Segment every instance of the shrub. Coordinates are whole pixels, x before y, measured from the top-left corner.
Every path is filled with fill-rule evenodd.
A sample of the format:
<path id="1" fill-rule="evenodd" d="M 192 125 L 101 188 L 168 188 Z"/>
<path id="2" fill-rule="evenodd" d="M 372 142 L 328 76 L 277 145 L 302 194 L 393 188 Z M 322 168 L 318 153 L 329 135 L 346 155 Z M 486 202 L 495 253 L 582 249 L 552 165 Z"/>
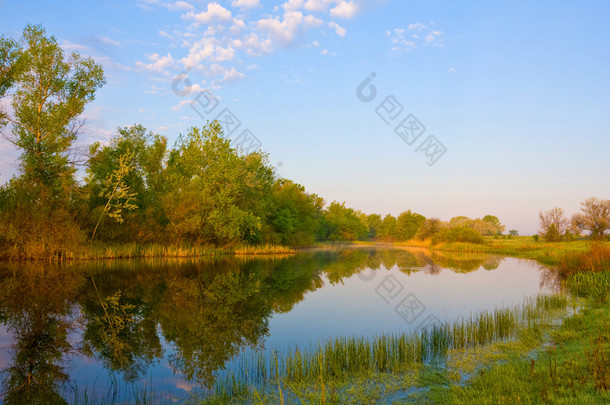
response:
<path id="1" fill-rule="evenodd" d="M 575 252 L 566 254 L 561 260 L 559 268 L 559 274 L 565 277 L 568 277 L 576 273 L 591 272 L 599 272 L 610 271 L 610 248 L 603 243 L 592 243 L 588 252 Z"/>
<path id="2" fill-rule="evenodd" d="M 432 241 L 433 244 L 444 243 L 442 242 L 452 243 L 459 242 L 477 244 L 484 244 L 485 240 L 481 234 L 477 231 L 471 228 L 457 227 L 458 228 L 445 229 L 433 236 Z"/>

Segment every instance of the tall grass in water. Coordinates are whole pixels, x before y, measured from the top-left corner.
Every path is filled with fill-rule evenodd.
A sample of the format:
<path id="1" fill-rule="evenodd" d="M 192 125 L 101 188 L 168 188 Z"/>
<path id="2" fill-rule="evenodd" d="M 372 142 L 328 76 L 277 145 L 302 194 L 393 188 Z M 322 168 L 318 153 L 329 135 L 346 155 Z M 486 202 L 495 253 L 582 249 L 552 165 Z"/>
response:
<path id="1" fill-rule="evenodd" d="M 319 385 L 320 381 L 343 381 L 350 378 L 378 373 L 404 373 L 436 360 L 444 360 L 449 349 L 461 349 L 480 346 L 514 338 L 524 328 L 548 323 L 557 316 L 556 310 L 564 310 L 567 305 L 567 298 L 557 295 L 528 298 L 525 303 L 517 307 L 484 312 L 452 323 L 437 324 L 413 333 L 384 334 L 373 337 L 342 337 L 330 339 L 311 348 L 295 348 L 282 354 L 274 353 L 270 356 L 260 352 L 240 359 L 238 364 L 216 382 L 213 396 L 229 399 L 235 396 L 246 397 L 250 387 L 273 389 L 283 383 L 306 383 Z"/>
<path id="2" fill-rule="evenodd" d="M 571 292 L 577 296 L 591 298 L 598 303 L 605 303 L 610 292 L 610 272 L 607 271 L 603 272 L 585 272 L 574 274 L 568 278 L 567 284 Z"/>
<path id="3" fill-rule="evenodd" d="M 184 246 L 153 244 L 139 244 L 135 243 L 115 244 L 110 245 L 97 242 L 73 251 L 67 251 L 57 256 L 48 257 L 47 260 L 53 262 L 75 260 L 99 260 L 133 258 L 176 258 L 199 257 L 211 257 L 225 255 L 277 255 L 292 254 L 296 251 L 287 247 L 275 245 L 260 245 L 229 247 L 220 248 L 211 246 Z M 20 257 L 20 259 L 31 259 L 28 257 Z"/>
<path id="4" fill-rule="evenodd" d="M 273 255 L 277 254 L 281 255 L 290 254 L 294 254 L 296 250 L 283 246 L 266 244 L 264 245 L 252 245 L 244 246 L 234 249 L 233 253 L 237 255 L 267 255 L 271 254 Z"/>

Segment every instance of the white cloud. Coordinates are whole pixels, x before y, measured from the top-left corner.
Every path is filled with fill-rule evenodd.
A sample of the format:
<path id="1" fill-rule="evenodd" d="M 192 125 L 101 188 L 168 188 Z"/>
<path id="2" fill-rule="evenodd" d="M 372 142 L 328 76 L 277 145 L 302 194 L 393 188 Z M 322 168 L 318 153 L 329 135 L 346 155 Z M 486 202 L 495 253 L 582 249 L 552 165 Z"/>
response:
<path id="1" fill-rule="evenodd" d="M 135 68 L 149 72 L 175 76 L 181 70 L 194 68 L 198 72 L 210 78 L 209 89 L 221 83 L 232 82 L 245 78 L 244 74 L 252 64 L 245 58 L 252 57 L 260 57 L 271 54 L 281 48 L 296 46 L 320 48 L 322 55 L 335 55 L 325 48 L 321 38 L 328 38 L 327 32 L 334 31 L 338 37 L 344 37 L 347 33 L 346 28 L 336 22 L 335 19 L 350 19 L 356 16 L 365 0 L 283 0 L 251 17 L 246 11 L 262 7 L 260 0 L 234 0 L 221 2 L 220 0 L 136 0 L 143 8 L 156 7 L 178 12 L 187 25 L 158 31 L 159 36 L 170 39 L 172 46 L 178 49 L 172 53 L 179 56 L 151 54 L 146 61 L 136 63 Z M 168 80 L 162 76 L 151 76 L 151 80 Z M 162 89 L 152 89 L 156 92 Z"/>
<path id="2" fill-rule="evenodd" d="M 135 64 L 137 68 L 148 71 L 158 73 L 168 74 L 171 69 L 176 67 L 176 62 L 169 52 L 166 56 L 160 57 L 157 53 L 147 56 L 152 63 L 147 64 L 139 61 Z"/>
<path id="3" fill-rule="evenodd" d="M 429 45 L 433 44 L 437 45 L 442 43 L 442 32 L 433 28 L 434 24 L 432 21 L 431 23 L 427 25 L 420 23 L 413 23 L 408 25 L 407 29 L 401 28 L 397 28 L 385 31 L 386 36 L 390 37 L 391 47 L 391 54 L 395 56 L 407 51 L 415 49 L 422 45 Z"/>
<path id="4" fill-rule="evenodd" d="M 353 18 L 359 11 L 359 7 L 354 0 L 349 1 L 343 0 L 339 0 L 336 6 L 330 10 L 330 15 L 334 17 L 349 19 Z"/>
<path id="5" fill-rule="evenodd" d="M 180 0 L 173 3 L 169 3 L 167 6 L 168 9 L 173 10 L 182 10 L 191 11 L 195 9 L 195 7 L 191 4 L 185 1 Z"/>
<path id="6" fill-rule="evenodd" d="M 217 3 L 209 3 L 205 12 L 198 13 L 190 11 L 182 16 L 188 20 L 193 20 L 197 23 L 209 24 L 212 22 L 216 22 L 229 21 L 231 18 L 231 12 L 219 4 Z"/>
<path id="7" fill-rule="evenodd" d="M 307 0 L 304 5 L 304 9 L 311 12 L 326 12 L 331 4 L 335 1 L 331 0 Z"/>
<path id="8" fill-rule="evenodd" d="M 273 52 L 273 48 L 272 43 L 270 39 L 261 39 L 256 33 L 251 33 L 242 40 L 234 40 L 234 43 L 237 48 L 245 51 L 248 56 L 259 57 L 265 54 L 269 54 Z"/>
<path id="9" fill-rule="evenodd" d="M 347 31 L 344 27 L 342 27 L 338 24 L 334 22 L 330 22 L 328 25 L 335 30 L 336 34 L 341 37 L 344 37 Z"/>
<path id="10" fill-rule="evenodd" d="M 425 36 L 425 41 L 428 43 L 434 42 L 441 34 L 441 32 L 436 30 L 431 32 Z"/>
<path id="11" fill-rule="evenodd" d="M 65 50 L 71 50 L 88 51 L 92 49 L 88 46 L 74 43 L 72 43 L 69 41 L 65 40 L 61 43 L 61 47 Z"/>
<path id="12" fill-rule="evenodd" d="M 224 81 L 229 83 L 238 81 L 245 77 L 245 74 L 242 73 L 237 71 L 233 66 L 230 70 L 225 71 L 223 79 Z"/>
<path id="13" fill-rule="evenodd" d="M 234 58 L 235 50 L 231 45 L 224 46 L 223 41 L 219 40 L 214 37 L 204 37 L 196 42 L 190 47 L 188 55 L 180 60 L 185 67 L 190 68 L 198 65 L 204 61 L 220 62 L 221 61 L 230 61 Z"/>
<path id="14" fill-rule="evenodd" d="M 259 0 L 233 0 L 231 4 L 232 7 L 235 7 L 245 9 L 254 8 L 259 6 Z"/>
<path id="15" fill-rule="evenodd" d="M 302 8 L 304 4 L 304 0 L 289 0 L 282 4 L 282 8 L 286 11 L 294 11 L 298 10 Z"/>
<path id="16" fill-rule="evenodd" d="M 299 33 L 308 28 L 321 25 L 323 21 L 311 15 L 304 16 L 300 11 L 288 11 L 283 14 L 283 19 L 281 20 L 276 16 L 272 18 L 262 19 L 257 22 L 257 28 L 269 35 L 271 39 L 280 44 L 285 46 L 293 42 Z"/>
<path id="17" fill-rule="evenodd" d="M 420 23 L 414 23 L 408 25 L 408 30 L 411 31 L 421 31 L 425 29 L 426 27 L 424 24 Z"/>
<path id="18" fill-rule="evenodd" d="M 175 111 L 179 111 L 186 105 L 191 105 L 193 102 L 193 100 L 189 99 L 184 99 L 186 100 L 182 100 L 177 104 L 171 107 L 171 110 Z"/>

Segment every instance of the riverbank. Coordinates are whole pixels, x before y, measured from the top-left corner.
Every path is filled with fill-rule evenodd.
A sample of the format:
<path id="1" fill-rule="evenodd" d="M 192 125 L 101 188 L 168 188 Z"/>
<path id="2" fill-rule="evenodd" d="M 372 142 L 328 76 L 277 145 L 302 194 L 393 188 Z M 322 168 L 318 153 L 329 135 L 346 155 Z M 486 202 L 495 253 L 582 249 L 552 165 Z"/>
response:
<path id="1" fill-rule="evenodd" d="M 306 370 L 309 374 L 307 379 L 301 374 L 295 379 L 293 374 L 278 373 L 273 376 L 273 363 L 270 372 L 272 383 L 260 391 L 249 385 L 234 386 L 235 380 L 222 383 L 218 395 L 202 400 L 202 404 L 239 403 L 272 404 L 294 403 L 353 404 L 369 403 L 386 404 L 402 403 L 467 404 L 531 403 L 608 403 L 610 399 L 610 306 L 607 298 L 610 294 L 610 251 L 607 244 L 592 244 L 581 241 L 558 244 L 541 244 L 532 249 L 531 243 L 522 239 L 509 244 L 491 243 L 478 252 L 495 253 L 519 252 L 515 256 L 556 264 L 561 274 L 565 275 L 563 286 L 569 295 L 540 301 L 534 306 L 526 304 L 521 313 L 538 313 L 516 328 L 511 338 L 492 339 L 473 345 L 456 345 L 456 327 L 433 328 L 430 342 L 435 349 L 441 348 L 441 355 L 428 361 L 416 356 L 414 361 L 400 361 L 400 347 L 412 348 L 416 337 L 392 339 L 383 336 L 369 341 L 330 342 L 311 355 L 299 353 L 288 359 L 275 359 L 276 370 L 285 370 L 295 366 L 297 370 Z M 327 373 L 327 369 L 347 370 L 363 358 L 380 352 L 384 355 L 396 349 L 398 354 L 389 357 L 399 366 L 380 370 L 370 366 L 384 362 L 364 361 L 368 366 L 346 374 Z M 481 318 L 469 327 L 475 329 L 498 328 L 498 323 L 488 323 Z M 454 246 L 439 246 L 439 250 L 456 251 Z M 460 252 L 467 252 L 468 245 L 458 245 Z M 355 355 L 355 360 L 349 361 L 350 354 Z"/>
<path id="2" fill-rule="evenodd" d="M 585 252 L 590 248 L 592 242 L 589 240 L 577 240 L 566 242 L 549 242 L 537 241 L 531 237 L 525 236 L 523 237 L 501 238 L 485 237 L 485 244 L 461 243 L 463 242 L 451 243 L 442 243 L 437 245 L 433 245 L 430 240 L 421 241 L 413 240 L 402 242 L 394 243 L 395 246 L 408 247 L 424 247 L 431 250 L 466 253 L 485 253 L 501 255 L 534 260 L 549 266 L 556 266 L 560 264 L 562 258 L 574 253 Z M 603 242 L 598 242 L 610 247 L 610 242 L 607 241 Z"/>
<path id="3" fill-rule="evenodd" d="M 269 244 L 261 245 L 240 245 L 225 247 L 201 246 L 190 246 L 128 243 L 116 244 L 93 243 L 80 249 L 60 252 L 51 256 L 40 256 L 27 254 L 20 252 L 8 253 L 0 257 L 4 261 L 38 261 L 57 262 L 95 260 L 127 259 L 136 258 L 182 258 L 209 257 L 233 255 L 239 256 L 274 255 L 285 255 L 293 254 L 297 251 L 289 247 Z"/>

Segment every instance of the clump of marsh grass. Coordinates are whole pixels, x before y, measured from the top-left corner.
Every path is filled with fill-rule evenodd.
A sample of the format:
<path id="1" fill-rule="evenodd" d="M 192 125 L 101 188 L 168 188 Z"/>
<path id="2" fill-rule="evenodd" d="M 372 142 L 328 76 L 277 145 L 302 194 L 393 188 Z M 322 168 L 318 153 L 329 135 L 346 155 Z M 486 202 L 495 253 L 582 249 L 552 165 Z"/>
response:
<path id="1" fill-rule="evenodd" d="M 283 384 L 309 384 L 318 386 L 325 381 L 343 381 L 376 373 L 403 374 L 435 361 L 446 361 L 448 351 L 455 349 L 468 349 L 515 338 L 521 330 L 550 322 L 557 316 L 556 310 L 564 310 L 567 305 L 567 298 L 557 295 L 530 297 L 521 306 L 484 311 L 453 323 L 438 323 L 417 332 L 384 334 L 371 337 L 336 337 L 307 348 L 296 347 L 281 353 L 274 352 L 270 355 L 261 351 L 240 359 L 238 364 L 217 381 L 211 398 L 221 397 L 227 400 L 237 396 L 242 398 L 254 395 L 250 387 L 258 387 L 263 393 L 265 389 L 275 390 Z M 289 394 L 283 393 L 282 398 Z"/>
<path id="2" fill-rule="evenodd" d="M 589 272 L 606 272 L 610 271 L 610 247 L 606 244 L 602 242 L 596 242 L 591 244 L 589 250 L 584 252 L 573 252 L 565 254 L 562 258 L 558 268 L 559 274 L 566 278 L 578 273 Z"/>

